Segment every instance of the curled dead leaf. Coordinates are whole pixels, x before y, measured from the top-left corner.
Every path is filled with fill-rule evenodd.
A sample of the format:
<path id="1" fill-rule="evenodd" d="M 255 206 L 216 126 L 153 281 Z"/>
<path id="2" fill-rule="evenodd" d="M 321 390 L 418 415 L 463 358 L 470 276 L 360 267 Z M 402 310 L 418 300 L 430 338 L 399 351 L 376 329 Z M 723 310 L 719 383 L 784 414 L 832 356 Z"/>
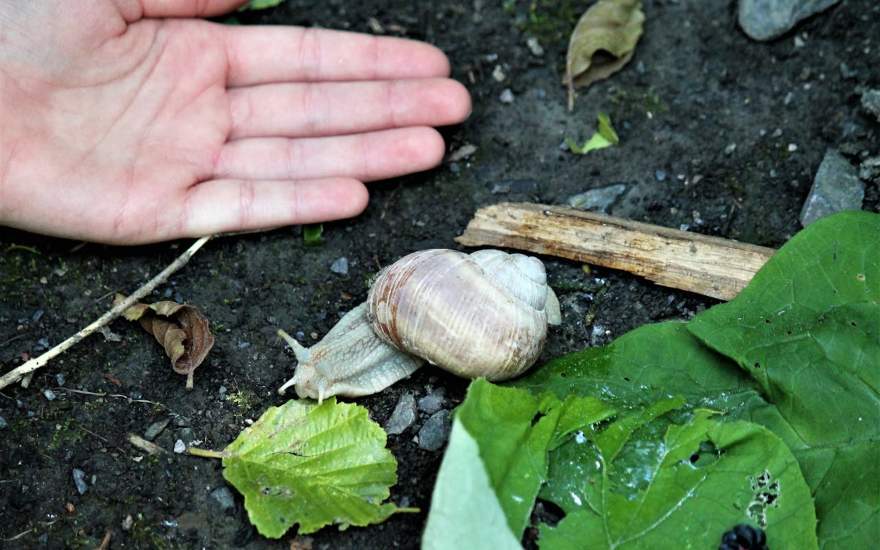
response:
<path id="1" fill-rule="evenodd" d="M 136 321 L 161 344 L 170 360 L 174 371 L 187 376 L 186 388 L 192 390 L 194 371 L 204 360 L 214 343 L 214 337 L 210 330 L 208 319 L 196 307 L 171 301 L 162 301 L 151 304 L 136 303 L 122 314 L 128 321 Z M 118 293 L 113 303 L 118 304 L 126 298 Z"/>
<path id="2" fill-rule="evenodd" d="M 587 10 L 578 22 L 571 36 L 567 55 L 566 72 L 563 82 L 568 86 L 569 96 L 569 110 L 573 109 L 575 88 L 584 87 L 596 81 L 607 78 L 627 64 L 632 57 L 637 43 L 643 31 L 645 16 L 641 8 L 641 0 L 600 0 Z"/>

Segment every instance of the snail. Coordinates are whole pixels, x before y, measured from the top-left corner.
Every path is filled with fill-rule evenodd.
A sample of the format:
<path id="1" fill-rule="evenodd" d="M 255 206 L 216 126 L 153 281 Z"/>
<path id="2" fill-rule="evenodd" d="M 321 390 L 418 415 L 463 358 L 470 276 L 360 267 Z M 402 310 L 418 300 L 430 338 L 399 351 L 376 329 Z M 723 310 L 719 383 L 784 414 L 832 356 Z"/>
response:
<path id="1" fill-rule="evenodd" d="M 538 359 L 546 337 L 548 324 L 560 324 L 559 301 L 547 283 L 544 265 L 537 258 L 488 249 L 469 254 L 445 249 L 433 249 L 412 253 L 382 270 L 370 288 L 367 301 L 347 313 L 320 342 L 308 349 L 282 331 L 278 331 L 295 353 L 298 363 L 293 377 L 278 390 L 280 394 L 293 385 L 299 396 L 321 400 L 334 395 L 355 397 L 373 394 L 408 376 L 426 362 L 463 377 L 471 378 L 484 377 L 492 381 L 506 380 L 522 373 Z"/>

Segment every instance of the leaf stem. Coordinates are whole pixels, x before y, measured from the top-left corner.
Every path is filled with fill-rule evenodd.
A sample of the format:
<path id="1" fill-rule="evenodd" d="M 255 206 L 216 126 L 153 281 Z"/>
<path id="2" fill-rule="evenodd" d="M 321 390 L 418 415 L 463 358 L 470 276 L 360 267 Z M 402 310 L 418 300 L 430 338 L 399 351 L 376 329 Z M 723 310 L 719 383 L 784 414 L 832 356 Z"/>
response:
<path id="1" fill-rule="evenodd" d="M 198 448 L 196 447 L 187 447 L 187 454 L 204 458 L 221 459 L 227 456 L 222 452 Z"/>

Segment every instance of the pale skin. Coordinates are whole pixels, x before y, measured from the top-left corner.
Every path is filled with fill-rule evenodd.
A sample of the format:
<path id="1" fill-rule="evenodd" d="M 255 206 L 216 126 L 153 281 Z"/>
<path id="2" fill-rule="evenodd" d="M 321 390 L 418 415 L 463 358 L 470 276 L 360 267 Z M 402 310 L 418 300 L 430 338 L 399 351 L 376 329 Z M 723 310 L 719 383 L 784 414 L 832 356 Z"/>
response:
<path id="1" fill-rule="evenodd" d="M 442 51 L 421 42 L 332 31 L 285 27 L 226 26 L 197 19 L 226 13 L 244 2 L 240 0 L 42 0 L 38 1 L 0 0 L 0 224 L 49 235 L 116 244 L 133 244 L 340 219 L 361 213 L 368 201 L 365 183 L 429 169 L 441 161 L 446 147 L 435 127 L 462 122 L 470 112 L 470 98 L 464 87 L 449 78 L 450 65 Z"/>

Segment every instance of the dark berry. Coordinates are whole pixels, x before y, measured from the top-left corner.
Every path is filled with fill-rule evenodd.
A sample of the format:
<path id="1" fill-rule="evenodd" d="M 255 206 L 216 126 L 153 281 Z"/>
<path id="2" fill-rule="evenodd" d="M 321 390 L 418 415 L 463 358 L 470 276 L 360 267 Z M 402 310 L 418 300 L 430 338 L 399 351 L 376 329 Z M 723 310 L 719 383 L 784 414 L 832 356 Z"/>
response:
<path id="1" fill-rule="evenodd" d="M 766 542 L 766 534 L 762 529 L 753 527 L 745 524 L 740 524 L 723 534 L 719 550 L 768 550 Z"/>

